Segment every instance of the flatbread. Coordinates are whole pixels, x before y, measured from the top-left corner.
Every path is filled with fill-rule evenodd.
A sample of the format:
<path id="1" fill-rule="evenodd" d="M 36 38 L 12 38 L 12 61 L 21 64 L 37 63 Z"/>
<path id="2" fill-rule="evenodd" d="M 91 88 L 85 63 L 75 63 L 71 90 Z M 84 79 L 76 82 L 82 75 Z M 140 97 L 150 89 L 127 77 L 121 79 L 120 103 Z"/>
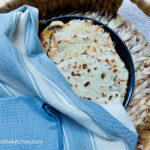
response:
<path id="1" fill-rule="evenodd" d="M 117 53 L 115 49 L 109 33 L 105 32 L 103 28 L 97 25 L 93 25 L 93 22 L 90 20 L 73 20 L 68 23 L 64 24 L 64 23 L 60 21 L 56 21 L 52 22 L 49 26 L 44 29 L 40 36 L 40 39 L 46 53 L 56 65 L 58 69 L 59 69 L 66 79 L 77 96 L 82 98 L 91 100 L 99 104 L 107 104 L 109 103 L 114 104 L 119 103 L 123 103 L 125 94 L 127 90 L 128 72 L 123 62 Z"/>

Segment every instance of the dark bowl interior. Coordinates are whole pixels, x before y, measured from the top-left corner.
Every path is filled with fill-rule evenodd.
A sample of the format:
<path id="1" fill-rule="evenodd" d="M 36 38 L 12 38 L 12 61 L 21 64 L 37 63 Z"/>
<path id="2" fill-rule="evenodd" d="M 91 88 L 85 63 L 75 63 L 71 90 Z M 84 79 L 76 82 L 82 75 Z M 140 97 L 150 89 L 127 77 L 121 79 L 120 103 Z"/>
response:
<path id="1" fill-rule="evenodd" d="M 41 33 L 45 27 L 47 27 L 52 21 L 56 21 L 57 20 L 61 21 L 65 23 L 69 22 L 70 20 L 77 19 L 84 20 L 82 19 L 87 19 L 92 20 L 95 25 L 98 25 L 103 26 L 103 27 L 105 31 L 110 33 L 113 43 L 114 41 L 116 51 L 124 62 L 126 67 L 128 70 L 129 74 L 128 85 L 127 92 L 125 96 L 125 99 L 123 105 L 126 108 L 129 102 L 133 91 L 134 85 L 134 67 L 132 58 L 130 53 L 126 45 L 125 44 L 117 34 L 111 29 L 107 26 L 102 23 L 91 18 L 79 16 L 60 16 L 62 17 L 58 17 L 47 20 L 43 22 L 39 25 L 39 33 Z"/>

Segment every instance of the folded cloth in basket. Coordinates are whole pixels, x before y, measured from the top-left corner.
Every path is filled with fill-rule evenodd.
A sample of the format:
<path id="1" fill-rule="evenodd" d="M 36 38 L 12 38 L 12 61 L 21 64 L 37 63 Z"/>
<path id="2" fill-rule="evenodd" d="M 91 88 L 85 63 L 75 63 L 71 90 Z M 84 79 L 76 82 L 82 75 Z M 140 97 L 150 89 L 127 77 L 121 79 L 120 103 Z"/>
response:
<path id="1" fill-rule="evenodd" d="M 0 84 L 0 119 L 1 123 L 0 128 L 0 148 L 7 150 L 16 150 L 29 149 L 36 150 L 40 149 L 47 150 L 47 149 L 54 150 L 111 150 L 134 150 L 137 140 L 137 134 L 125 110 L 121 104 L 111 105 L 99 105 L 90 101 L 78 98 L 73 92 L 68 84 L 52 62 L 45 54 L 37 34 L 38 30 L 38 9 L 25 5 L 11 12 L 4 14 L 0 14 Z M 43 140 L 43 144 L 31 144 L 30 142 L 26 144 L 19 144 L 21 143 L 10 145 L 10 140 Z M 42 107 L 44 101 L 48 106 L 44 108 L 49 115 L 44 114 Z M 5 144 L 2 142 L 5 138 Z"/>

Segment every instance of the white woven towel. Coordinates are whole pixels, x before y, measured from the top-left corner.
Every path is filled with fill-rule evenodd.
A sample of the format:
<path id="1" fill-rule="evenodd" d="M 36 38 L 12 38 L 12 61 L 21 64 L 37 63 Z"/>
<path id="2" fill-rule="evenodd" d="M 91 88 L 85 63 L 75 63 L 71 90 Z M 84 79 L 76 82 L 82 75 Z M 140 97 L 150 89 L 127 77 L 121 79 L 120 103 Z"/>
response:
<path id="1" fill-rule="evenodd" d="M 127 20 L 136 25 L 137 28 L 139 32 L 143 33 L 145 36 L 148 42 L 150 43 L 150 17 L 146 16 L 136 5 L 132 3 L 128 0 L 124 0 L 124 1 L 120 9 L 119 8 L 119 12 L 125 19 L 126 20 Z"/>

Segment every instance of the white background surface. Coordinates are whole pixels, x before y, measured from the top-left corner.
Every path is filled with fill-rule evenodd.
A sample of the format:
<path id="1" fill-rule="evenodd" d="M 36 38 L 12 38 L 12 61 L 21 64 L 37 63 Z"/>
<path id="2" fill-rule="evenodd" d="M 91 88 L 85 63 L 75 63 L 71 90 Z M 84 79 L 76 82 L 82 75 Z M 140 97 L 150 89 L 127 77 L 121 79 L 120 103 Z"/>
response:
<path id="1" fill-rule="evenodd" d="M 124 0 L 124 1 L 120 9 L 119 10 L 119 14 L 121 14 L 125 19 L 125 20 L 129 21 L 134 24 L 135 24 L 139 32 L 140 32 L 144 34 L 146 38 L 150 45 L 150 17 L 148 17 L 134 4 L 129 1 L 131 0 Z"/>

